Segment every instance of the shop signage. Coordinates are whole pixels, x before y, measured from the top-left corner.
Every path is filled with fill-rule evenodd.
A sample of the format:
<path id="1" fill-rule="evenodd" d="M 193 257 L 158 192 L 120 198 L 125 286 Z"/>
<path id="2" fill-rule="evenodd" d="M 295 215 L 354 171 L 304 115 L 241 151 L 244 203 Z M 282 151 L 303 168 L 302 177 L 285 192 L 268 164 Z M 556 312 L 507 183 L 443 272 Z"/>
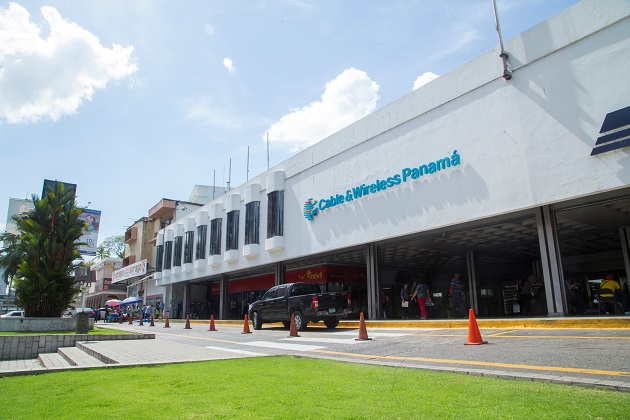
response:
<path id="1" fill-rule="evenodd" d="M 461 157 L 455 149 L 452 155 L 444 158 L 414 167 L 406 167 L 386 178 L 382 179 L 377 179 L 372 183 L 359 185 L 346 190 L 345 193 L 338 193 L 327 198 L 322 198 L 318 200 L 310 198 L 304 203 L 303 212 L 305 218 L 312 221 L 317 214 L 321 211 L 368 196 L 397 186 L 410 181 L 418 179 L 425 175 L 429 175 L 453 167 L 458 166 L 461 162 Z"/>
<path id="2" fill-rule="evenodd" d="M 122 268 L 122 269 L 114 271 L 112 274 L 112 283 L 115 283 L 129 279 L 137 276 L 146 275 L 147 271 L 147 259 L 141 261 Z"/>
<path id="3" fill-rule="evenodd" d="M 630 106 L 628 107 L 611 112 L 606 115 L 599 133 L 604 134 L 597 139 L 596 144 L 591 153 L 591 156 L 610 151 L 619 149 L 630 146 Z"/>

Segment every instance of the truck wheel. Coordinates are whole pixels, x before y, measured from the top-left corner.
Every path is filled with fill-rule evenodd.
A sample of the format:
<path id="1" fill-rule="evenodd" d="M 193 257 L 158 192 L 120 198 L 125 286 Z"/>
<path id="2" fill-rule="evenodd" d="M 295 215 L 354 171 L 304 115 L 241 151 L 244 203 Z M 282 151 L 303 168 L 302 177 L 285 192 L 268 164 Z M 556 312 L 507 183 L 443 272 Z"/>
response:
<path id="1" fill-rule="evenodd" d="M 339 322 L 339 318 L 335 317 L 333 318 L 326 318 L 324 321 L 325 324 L 327 328 L 332 329 L 336 328 L 338 326 Z"/>
<path id="2" fill-rule="evenodd" d="M 255 330 L 260 330 L 262 327 L 262 320 L 258 312 L 253 312 L 252 315 L 252 325 Z"/>
<path id="3" fill-rule="evenodd" d="M 295 311 L 293 314 L 295 321 L 296 329 L 300 331 L 305 331 L 308 323 L 308 319 L 303 315 L 301 311 Z"/>
<path id="4" fill-rule="evenodd" d="M 283 324 L 285 328 L 290 328 L 290 322 L 286 321 L 283 321 Z"/>

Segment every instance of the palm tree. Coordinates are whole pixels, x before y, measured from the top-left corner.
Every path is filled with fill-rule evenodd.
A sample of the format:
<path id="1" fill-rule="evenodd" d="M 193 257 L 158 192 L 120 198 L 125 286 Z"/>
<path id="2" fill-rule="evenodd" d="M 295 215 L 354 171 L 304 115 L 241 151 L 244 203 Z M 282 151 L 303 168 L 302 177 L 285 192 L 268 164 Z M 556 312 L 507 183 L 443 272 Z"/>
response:
<path id="1" fill-rule="evenodd" d="M 1 277 L 6 284 L 9 284 L 10 280 L 17 275 L 20 262 L 21 262 L 23 255 L 16 246 L 19 240 L 18 236 L 12 233 L 4 231 L 0 236 L 0 241 L 2 244 L 2 248 L 0 248 L 0 270 L 2 270 Z"/>
<path id="2" fill-rule="evenodd" d="M 0 277 L 8 286 L 8 291 L 7 295 L 11 296 L 12 279 L 17 276 L 20 262 L 22 261 L 23 255 L 16 245 L 19 240 L 18 236 L 12 233 L 4 231 L 0 236 L 0 243 L 2 243 L 2 248 L 0 248 Z M 14 221 L 20 215 L 17 215 L 13 217 Z"/>
<path id="3" fill-rule="evenodd" d="M 34 209 L 20 215 L 16 220 L 19 234 L 14 238 L 9 237 L 9 246 L 4 246 L 0 266 L 9 270 L 9 274 L 16 276 L 15 283 L 16 296 L 19 304 L 24 307 L 26 316 L 43 317 L 58 317 L 72 300 L 77 292 L 73 275 L 74 270 L 80 257 L 78 247 L 83 244 L 78 242 L 86 225 L 79 217 L 84 209 L 76 207 L 73 190 L 65 190 L 64 184 L 56 181 L 54 187 L 48 187 L 45 197 L 40 199 L 33 195 Z M 13 270 L 17 262 L 17 271 Z"/>
<path id="4" fill-rule="evenodd" d="M 108 250 L 102 245 L 101 245 L 96 248 L 96 260 L 103 260 L 108 257 L 110 256 L 109 250 Z"/>

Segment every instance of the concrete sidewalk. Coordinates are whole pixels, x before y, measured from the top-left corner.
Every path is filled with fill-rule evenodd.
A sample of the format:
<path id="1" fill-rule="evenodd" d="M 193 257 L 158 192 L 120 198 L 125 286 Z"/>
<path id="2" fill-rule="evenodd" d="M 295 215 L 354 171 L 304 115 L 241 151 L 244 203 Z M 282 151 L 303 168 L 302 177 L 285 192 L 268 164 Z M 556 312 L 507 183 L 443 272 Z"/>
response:
<path id="1" fill-rule="evenodd" d="M 6 361 L 0 362 L 0 376 L 9 376 L 99 367 L 106 368 L 229 359 L 258 356 L 263 354 L 233 349 L 229 350 L 210 346 L 200 346 L 166 340 L 143 339 L 139 340 L 78 341 L 76 348 L 56 354 L 40 355 L 39 359 Z M 597 380 L 590 378 L 575 378 L 563 375 L 553 376 L 534 371 L 523 373 L 507 372 L 497 368 L 482 368 L 471 366 L 458 366 L 419 364 L 413 365 L 385 358 L 364 360 L 348 357 L 347 362 L 367 363 L 465 373 L 469 374 L 514 379 L 550 381 L 560 383 L 590 387 L 601 387 L 630 392 L 630 382 L 623 376 L 616 380 Z M 625 337 L 630 327 L 630 317 L 590 317 L 586 318 L 527 318 L 487 320 L 476 320 L 480 328 L 515 329 L 575 329 L 570 335 L 583 335 L 589 331 L 620 329 Z M 469 328 L 469 320 L 377 320 L 365 322 L 371 333 L 380 329 L 464 329 Z M 102 324 L 97 326 L 144 333 L 157 332 L 173 337 L 173 330 L 164 329 L 164 322 L 158 322 L 155 327 L 123 324 Z M 231 329 L 231 333 L 239 335 L 245 321 L 215 321 L 216 326 Z M 208 320 L 190 321 L 194 330 L 207 330 Z M 342 321 L 338 329 L 354 329 L 359 327 L 359 321 Z M 183 320 L 170 321 L 175 330 L 183 329 Z M 280 323 L 275 329 L 273 324 L 265 324 L 265 327 L 284 331 Z M 312 331 L 319 331 L 320 323 L 308 327 Z M 321 354 L 302 354 L 306 357 L 326 357 Z M 214 341 L 222 342 L 223 338 Z M 344 360 L 336 356 L 336 360 Z"/>
<path id="2" fill-rule="evenodd" d="M 0 361 L 0 377 L 9 376 L 50 372 L 66 370 L 87 369 L 98 367 L 107 368 L 191 362 L 238 358 L 252 356 L 218 349 L 211 349 L 180 343 L 165 341 L 156 342 L 155 340 L 115 340 L 110 341 L 96 341 L 78 342 L 77 347 L 67 348 L 81 350 L 79 352 L 61 357 L 54 353 L 40 355 L 37 359 Z"/>

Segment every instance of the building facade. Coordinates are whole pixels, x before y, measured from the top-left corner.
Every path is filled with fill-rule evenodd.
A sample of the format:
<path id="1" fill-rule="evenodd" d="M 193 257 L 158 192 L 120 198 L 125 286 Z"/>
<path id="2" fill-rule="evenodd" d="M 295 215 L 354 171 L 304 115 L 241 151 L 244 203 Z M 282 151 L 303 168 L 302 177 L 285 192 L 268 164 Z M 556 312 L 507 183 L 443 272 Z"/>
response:
<path id="1" fill-rule="evenodd" d="M 386 106 L 161 229 L 156 238 L 156 283 L 166 288 L 172 316 L 239 318 L 250 302 L 276 283 L 308 280 L 321 282 L 324 290 L 349 290 L 357 313 L 362 310 L 369 318 L 401 316 L 399 292 L 404 283 L 426 283 L 432 295 L 429 317 L 462 316 L 450 310 L 450 282 L 455 273 L 461 273 L 466 304 L 482 317 L 523 315 L 525 300 L 537 316 L 559 316 L 596 311 L 596 284 L 611 273 L 627 291 L 630 268 L 630 85 L 626 79 L 630 63 L 630 2 L 586 0 L 504 43 L 513 77 L 505 80 L 499 51 L 492 50 Z M 521 297 L 523 278 L 534 277 L 533 297 Z M 571 304 L 568 283 L 579 296 L 579 304 Z M 380 294 L 388 296 L 389 305 L 384 305 Z"/>

